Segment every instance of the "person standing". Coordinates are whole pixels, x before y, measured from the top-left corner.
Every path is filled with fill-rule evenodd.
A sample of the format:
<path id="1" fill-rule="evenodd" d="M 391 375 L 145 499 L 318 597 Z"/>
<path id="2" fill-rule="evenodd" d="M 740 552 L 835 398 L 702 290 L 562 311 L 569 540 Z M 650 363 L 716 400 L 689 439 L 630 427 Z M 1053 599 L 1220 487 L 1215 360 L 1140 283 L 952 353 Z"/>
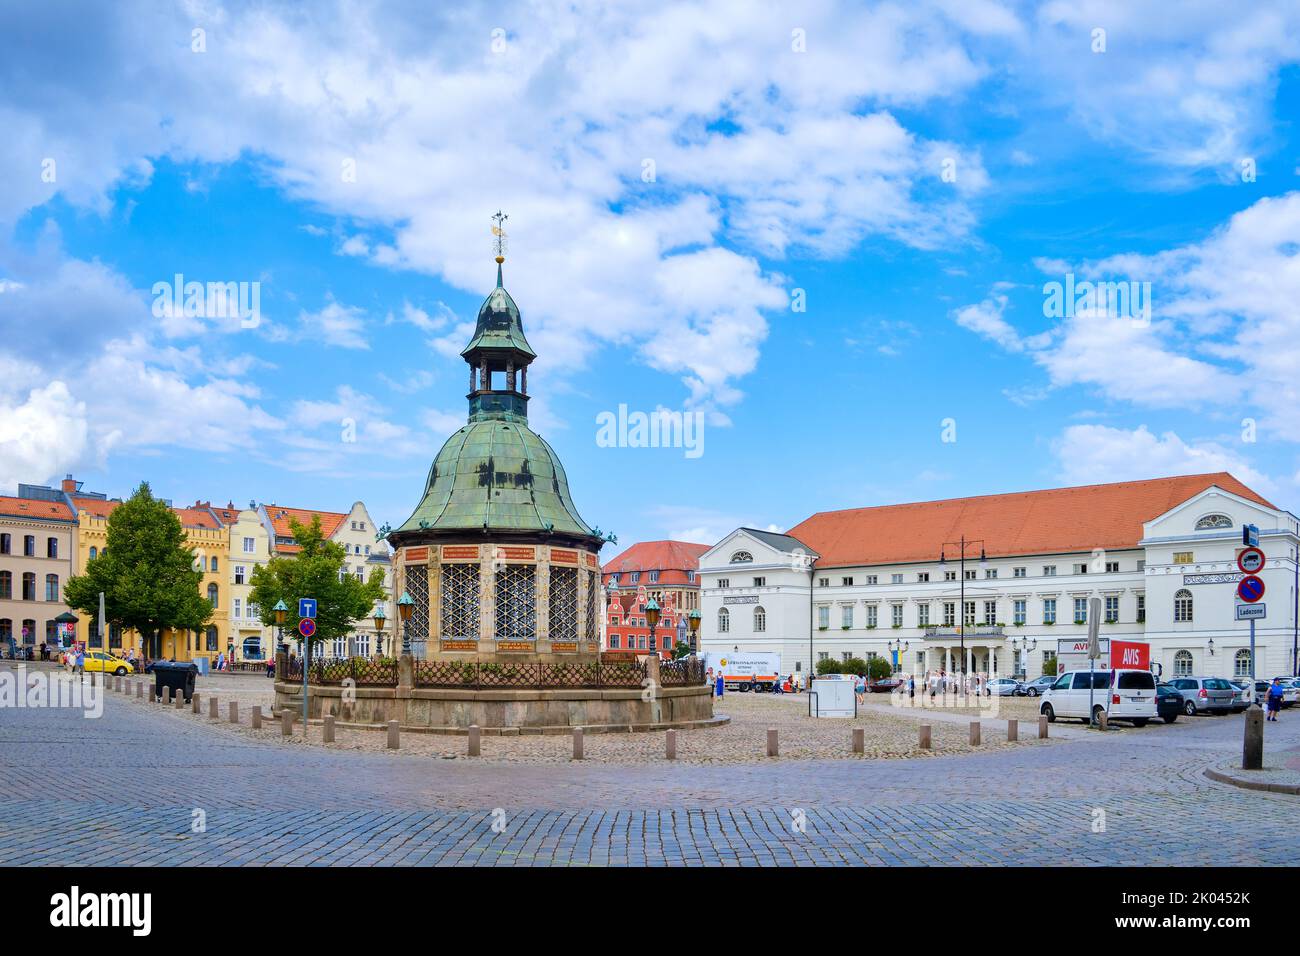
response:
<path id="1" fill-rule="evenodd" d="M 84 652 L 79 644 L 75 653 L 73 672 L 83 678 L 85 673 L 84 666 L 85 661 L 84 656 Z"/>
<path id="2" fill-rule="evenodd" d="M 1268 690 L 1267 699 L 1267 715 L 1266 720 L 1275 722 L 1278 721 L 1278 715 L 1280 711 L 1283 700 L 1284 692 L 1280 679 L 1274 678 Z"/>
<path id="3" fill-rule="evenodd" d="M 719 671 L 717 674 L 715 682 L 715 696 L 718 698 L 724 697 L 725 683 L 723 674 Z"/>

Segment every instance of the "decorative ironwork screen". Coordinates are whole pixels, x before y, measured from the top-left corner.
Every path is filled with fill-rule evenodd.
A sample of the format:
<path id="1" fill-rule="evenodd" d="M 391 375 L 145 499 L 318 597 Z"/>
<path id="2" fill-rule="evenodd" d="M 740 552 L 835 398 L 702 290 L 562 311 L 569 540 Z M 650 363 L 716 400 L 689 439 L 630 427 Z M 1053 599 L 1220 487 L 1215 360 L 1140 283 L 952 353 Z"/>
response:
<path id="1" fill-rule="evenodd" d="M 578 604 L 578 569 L 552 566 L 550 580 L 549 610 L 550 620 L 549 628 L 551 641 L 576 642 L 578 638 L 577 618 Z"/>
<path id="2" fill-rule="evenodd" d="M 496 688 L 534 688 L 611 687 L 640 688 L 645 680 L 646 666 L 643 662 L 631 661 L 608 664 L 595 662 L 509 663 L 428 660 L 413 662 L 414 684 L 419 687 Z M 702 666 L 699 683 L 703 682 Z"/>
<path id="3" fill-rule="evenodd" d="M 414 603 L 408 624 L 413 657 L 422 658 L 429 633 L 429 607 L 428 568 L 423 565 L 406 565 L 405 570 L 405 582 L 406 590 Z"/>
<path id="4" fill-rule="evenodd" d="M 479 604 L 480 564 L 444 564 L 441 570 L 440 637 L 446 640 L 479 640 Z"/>
<path id="5" fill-rule="evenodd" d="M 536 637 L 536 621 L 535 568 L 531 565 L 506 565 L 496 572 L 496 640 L 501 641 L 533 641 Z"/>
<path id="6" fill-rule="evenodd" d="M 585 601 L 586 607 L 585 640 L 593 643 L 599 641 L 600 629 L 600 624 L 598 606 L 598 593 L 600 589 L 598 580 L 594 571 L 588 571 L 583 573 L 586 580 L 586 590 Z"/>

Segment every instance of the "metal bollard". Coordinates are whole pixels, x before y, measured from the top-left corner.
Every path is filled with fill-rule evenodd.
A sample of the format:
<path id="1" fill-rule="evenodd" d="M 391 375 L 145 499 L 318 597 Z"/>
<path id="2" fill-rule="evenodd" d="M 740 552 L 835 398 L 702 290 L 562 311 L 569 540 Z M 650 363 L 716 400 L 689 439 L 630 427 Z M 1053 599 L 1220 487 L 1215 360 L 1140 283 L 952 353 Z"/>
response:
<path id="1" fill-rule="evenodd" d="M 387 749 L 399 749 L 400 745 L 399 732 L 399 722 L 395 720 L 390 720 L 387 724 Z"/>
<path id="2" fill-rule="evenodd" d="M 677 756 L 677 732 L 673 729 L 666 730 L 666 759 L 671 760 L 675 760 Z"/>
<path id="3" fill-rule="evenodd" d="M 287 707 L 280 712 L 281 732 L 282 737 L 291 737 L 294 720 L 294 711 Z"/>
<path id="4" fill-rule="evenodd" d="M 215 696 L 209 698 L 209 719 L 219 719 L 218 706 L 218 698 Z"/>
<path id="5" fill-rule="evenodd" d="M 1007 736 L 1008 742 L 1014 742 L 1018 741 L 1018 719 L 1008 719 L 1007 724 Z"/>
<path id="6" fill-rule="evenodd" d="M 931 725 L 925 724 L 919 725 L 919 748 L 925 750 L 930 750 L 932 747 L 932 730 Z"/>
<path id="7" fill-rule="evenodd" d="M 1040 715 L 1038 721 L 1038 735 L 1039 739 L 1048 739 L 1048 726 L 1049 722 L 1046 715 Z"/>
<path id="8" fill-rule="evenodd" d="M 583 759 L 583 729 L 580 727 L 575 727 L 572 732 L 572 738 L 573 752 L 572 759 L 577 760 Z"/>
<path id="9" fill-rule="evenodd" d="M 329 714 L 324 716 L 323 720 L 322 739 L 323 743 L 333 743 L 335 739 L 335 715 Z"/>
<path id="10" fill-rule="evenodd" d="M 467 743 L 467 755 L 473 757 L 480 756 L 481 736 L 481 732 L 478 725 L 472 725 L 468 728 Z"/>
<path id="11" fill-rule="evenodd" d="M 230 701 L 228 707 L 228 721 L 233 724 L 239 723 L 238 712 L 238 705 L 236 701 Z"/>
<path id="12" fill-rule="evenodd" d="M 969 727 L 969 742 L 971 746 L 979 746 L 981 743 L 981 726 L 979 721 L 971 721 Z"/>
<path id="13" fill-rule="evenodd" d="M 864 754 L 865 750 L 864 735 L 864 728 L 855 728 L 852 733 L 852 748 L 854 753 L 859 754 Z"/>
<path id="14" fill-rule="evenodd" d="M 778 731 L 774 728 L 767 729 L 767 757 L 779 757 L 779 752 Z"/>

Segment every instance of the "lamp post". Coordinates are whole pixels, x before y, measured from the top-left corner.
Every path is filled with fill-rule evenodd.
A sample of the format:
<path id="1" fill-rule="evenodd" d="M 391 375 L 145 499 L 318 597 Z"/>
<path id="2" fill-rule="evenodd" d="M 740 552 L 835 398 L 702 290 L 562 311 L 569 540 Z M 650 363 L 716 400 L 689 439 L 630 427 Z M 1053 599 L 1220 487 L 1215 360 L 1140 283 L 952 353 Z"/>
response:
<path id="1" fill-rule="evenodd" d="M 403 629 L 402 640 L 402 655 L 409 655 L 411 651 L 409 628 L 409 620 L 414 607 L 414 601 L 405 590 L 397 602 L 397 606 Z"/>
<path id="2" fill-rule="evenodd" d="M 382 604 L 376 608 L 373 615 L 373 619 L 376 631 L 377 656 L 383 657 L 383 635 L 386 622 L 386 615 Z"/>
<path id="3" fill-rule="evenodd" d="M 901 667 L 901 654 L 906 652 L 910 646 L 909 642 L 900 638 L 890 639 L 887 645 L 888 649 L 893 653 L 898 655 L 893 669 L 896 671 Z"/>
<path id="4" fill-rule="evenodd" d="M 287 613 L 287 607 L 282 600 L 279 600 L 272 609 L 274 614 L 277 627 L 277 653 L 280 646 L 284 646 L 283 627 Z"/>
<path id="5" fill-rule="evenodd" d="M 651 652 L 658 654 L 658 650 L 656 642 L 656 628 L 659 622 L 660 616 L 660 608 L 655 599 L 651 597 L 645 607 L 646 619 L 650 629 L 649 643 Z"/>
<path id="6" fill-rule="evenodd" d="M 1036 648 L 1037 642 L 1035 638 L 1027 637 L 1022 638 L 1012 638 L 1011 643 L 1012 653 L 1019 652 L 1026 654 Z M 1025 661 L 1025 676 L 1028 677 L 1027 658 Z"/>
<path id="7" fill-rule="evenodd" d="M 699 610 L 693 610 L 688 613 L 687 618 L 691 640 L 690 641 L 692 654 L 698 653 L 698 642 L 697 637 L 701 622 L 701 615 Z"/>
<path id="8" fill-rule="evenodd" d="M 958 541 L 948 541 L 941 544 L 940 566 L 946 565 L 946 557 L 944 546 L 956 544 L 960 549 L 960 570 L 959 575 L 960 593 L 958 615 L 961 661 L 962 689 L 964 693 L 967 675 L 967 663 L 964 639 L 965 619 L 965 609 L 964 592 L 966 549 L 968 545 L 980 544 L 980 565 L 987 563 L 982 539 L 972 539 L 968 541 L 963 535 Z"/>

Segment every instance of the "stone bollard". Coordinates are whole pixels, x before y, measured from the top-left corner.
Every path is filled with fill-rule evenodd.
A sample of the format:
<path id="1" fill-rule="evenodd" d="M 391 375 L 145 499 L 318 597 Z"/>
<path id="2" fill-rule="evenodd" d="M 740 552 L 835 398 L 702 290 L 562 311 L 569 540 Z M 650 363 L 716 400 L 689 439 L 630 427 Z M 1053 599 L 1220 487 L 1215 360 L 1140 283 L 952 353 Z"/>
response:
<path id="1" fill-rule="evenodd" d="M 218 699 L 215 695 L 209 698 L 209 719 L 219 719 L 218 706 Z"/>
<path id="2" fill-rule="evenodd" d="M 400 745 L 399 730 L 399 722 L 395 720 L 390 720 L 387 724 L 387 749 L 399 749 Z"/>
<path id="3" fill-rule="evenodd" d="M 201 705 L 200 696 L 196 691 L 192 696 L 191 702 L 192 706 L 192 713 L 198 715 L 201 711 Z"/>
<path id="4" fill-rule="evenodd" d="M 252 707 L 250 717 L 251 725 L 251 729 L 256 730 L 261 729 L 262 723 L 262 714 L 260 705 L 256 705 Z"/>
<path id="5" fill-rule="evenodd" d="M 675 760 L 677 756 L 677 731 L 673 729 L 666 730 L 666 759 L 671 760 Z"/>
<path id="6" fill-rule="evenodd" d="M 932 730 L 931 725 L 925 724 L 919 725 L 919 749 L 930 750 L 932 746 Z"/>
<path id="7" fill-rule="evenodd" d="M 578 760 L 584 759 L 584 733 L 582 727 L 575 727 L 572 732 L 572 736 L 573 752 L 572 759 Z"/>
<path id="8" fill-rule="evenodd" d="M 122 685 L 122 677 L 114 677 L 112 683 L 112 690 L 115 692 L 120 692 Z"/>
<path id="9" fill-rule="evenodd" d="M 1244 725 L 1243 752 L 1242 770 L 1263 770 L 1263 762 L 1264 714 L 1261 708 L 1252 706 L 1247 709 Z"/>
<path id="10" fill-rule="evenodd" d="M 981 725 L 979 721 L 971 721 L 969 728 L 969 742 L 971 746 L 980 746 L 981 742 Z"/>
<path id="11" fill-rule="evenodd" d="M 174 705 L 177 710 L 183 709 L 184 701 L 184 692 L 178 689 L 174 696 Z"/>
<path id="12" fill-rule="evenodd" d="M 169 687 L 165 687 L 160 698 L 160 702 L 164 705 L 171 705 L 172 689 Z"/>
<path id="13" fill-rule="evenodd" d="M 778 731 L 774 728 L 768 728 L 766 736 L 767 743 L 766 750 L 768 757 L 779 757 L 779 751 Z"/>
<path id="14" fill-rule="evenodd" d="M 294 720 L 294 711 L 287 707 L 280 712 L 281 734 L 282 737 L 291 737 Z"/>
<path id="15" fill-rule="evenodd" d="M 333 743 L 335 739 L 335 716 L 331 714 L 326 714 L 323 719 L 322 742 L 327 743 Z"/>
<path id="16" fill-rule="evenodd" d="M 144 681 L 136 681 L 135 683 L 136 691 L 136 695 L 135 695 L 137 699 L 143 699 Z"/>
<path id="17" fill-rule="evenodd" d="M 478 725 L 474 724 L 468 728 L 467 739 L 467 755 L 473 757 L 480 756 L 481 750 L 481 731 Z"/>
<path id="18" fill-rule="evenodd" d="M 1048 739 L 1048 728 L 1049 722 L 1046 715 L 1040 715 L 1038 719 L 1038 735 L 1039 739 Z"/>
<path id="19" fill-rule="evenodd" d="M 1008 742 L 1014 742 L 1018 741 L 1018 719 L 1008 719 L 1007 724 L 1007 736 Z"/>
<path id="20" fill-rule="evenodd" d="M 852 749 L 855 754 L 864 754 L 865 750 L 864 737 L 864 728 L 854 728 L 852 734 Z"/>
<path id="21" fill-rule="evenodd" d="M 1108 715 L 1105 710 L 1100 711 L 1098 716 L 1099 728 L 1102 732 L 1108 730 Z"/>

